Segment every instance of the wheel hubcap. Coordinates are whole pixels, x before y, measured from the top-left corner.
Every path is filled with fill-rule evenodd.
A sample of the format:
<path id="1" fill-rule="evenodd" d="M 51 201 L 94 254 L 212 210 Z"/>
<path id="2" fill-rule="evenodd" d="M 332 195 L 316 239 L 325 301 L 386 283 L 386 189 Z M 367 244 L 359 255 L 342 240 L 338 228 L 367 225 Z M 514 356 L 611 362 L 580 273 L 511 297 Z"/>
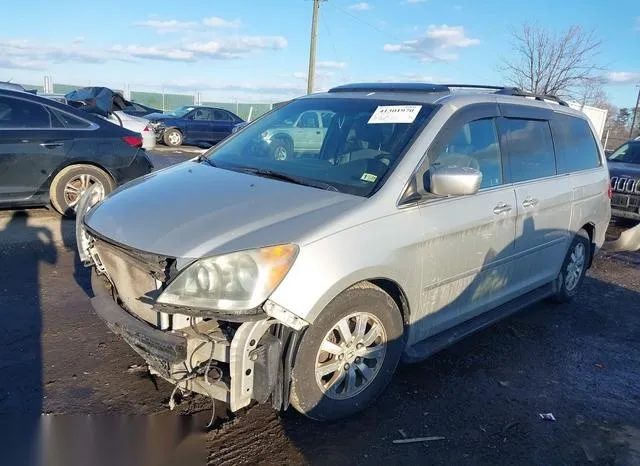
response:
<path id="1" fill-rule="evenodd" d="M 380 320 L 375 316 L 366 312 L 358 312 L 343 318 L 326 334 L 318 351 L 315 366 L 316 381 L 321 390 L 327 397 L 335 399 L 346 399 L 354 397 L 368 387 L 378 374 L 385 357 L 387 338 L 386 332 Z"/>
<path id="2" fill-rule="evenodd" d="M 274 158 L 277 160 L 286 160 L 288 155 L 286 147 L 282 146 L 279 146 L 275 149 L 274 154 Z"/>
<path id="3" fill-rule="evenodd" d="M 180 140 L 180 135 L 175 132 L 173 132 L 169 134 L 168 138 L 170 143 L 174 145 L 175 145 L 179 144 Z"/>
<path id="4" fill-rule="evenodd" d="M 104 187 L 100 181 L 92 175 L 86 174 L 82 174 L 73 178 L 65 185 L 64 192 L 64 198 L 67 206 L 75 211 L 77 205 L 81 197 L 90 186 L 96 186 L 93 191 L 93 197 L 96 202 L 102 200 L 104 197 Z"/>
<path id="5" fill-rule="evenodd" d="M 586 252 L 583 244 L 580 243 L 575 246 L 571 252 L 570 259 L 566 269 L 565 278 L 565 285 L 567 290 L 570 291 L 574 290 L 577 286 L 583 272 L 586 259 Z"/>

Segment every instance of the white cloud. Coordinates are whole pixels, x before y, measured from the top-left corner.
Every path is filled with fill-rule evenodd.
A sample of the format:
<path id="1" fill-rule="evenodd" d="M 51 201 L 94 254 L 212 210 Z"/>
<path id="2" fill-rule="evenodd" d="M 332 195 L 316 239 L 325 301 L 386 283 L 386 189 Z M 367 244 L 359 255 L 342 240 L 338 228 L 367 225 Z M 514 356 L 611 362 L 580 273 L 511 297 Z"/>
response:
<path id="1" fill-rule="evenodd" d="M 286 38 L 279 36 L 237 36 L 229 38 L 198 42 L 172 42 L 148 45 L 130 44 L 120 44 L 104 49 L 83 46 L 78 38 L 66 44 L 42 44 L 23 39 L 16 39 L 4 41 L 0 40 L 0 68 L 9 69 L 45 69 L 53 64 L 70 62 L 91 64 L 112 61 L 128 61 L 149 60 L 191 62 L 202 60 L 215 60 L 240 58 L 259 50 L 281 50 L 288 46 Z"/>
<path id="2" fill-rule="evenodd" d="M 449 26 L 445 24 L 439 26 L 435 25 L 429 25 L 426 32 L 416 39 L 405 41 L 399 44 L 386 44 L 382 50 L 393 53 L 404 53 L 425 62 L 438 61 L 452 61 L 458 59 L 456 51 L 460 49 L 480 44 L 480 39 L 469 38 L 465 34 L 463 26 Z"/>
<path id="3" fill-rule="evenodd" d="M 120 45 L 113 46 L 111 50 L 133 58 L 137 58 L 158 60 L 179 61 L 195 61 L 195 54 L 191 51 L 173 48 L 172 47 L 150 46 L 142 46 L 133 44 L 133 45 L 122 46 Z"/>
<path id="4" fill-rule="evenodd" d="M 144 27 L 148 27 L 153 29 L 160 33 L 174 32 L 179 31 L 183 31 L 194 27 L 197 23 L 190 21 L 164 20 L 148 19 L 150 20 L 139 21 L 135 22 L 135 25 Z"/>
<path id="5" fill-rule="evenodd" d="M 85 42 L 85 37 L 81 36 L 77 36 L 79 37 L 75 37 L 72 41 L 72 44 L 80 44 Z"/>
<path id="6" fill-rule="evenodd" d="M 360 2 L 358 3 L 352 4 L 348 6 L 348 10 L 360 11 L 372 10 L 373 6 L 366 2 Z"/>
<path id="7" fill-rule="evenodd" d="M 608 74 L 608 78 L 609 82 L 619 84 L 640 83 L 640 72 L 626 72 L 620 71 L 622 72 L 612 72 Z"/>
<path id="8" fill-rule="evenodd" d="M 264 49 L 277 50 L 286 48 L 288 44 L 286 38 L 279 36 L 240 36 L 225 40 L 214 40 L 206 42 L 194 42 L 183 45 L 184 50 L 191 52 L 202 57 L 214 59 L 220 59 L 239 58 L 242 54 L 246 54 L 256 50 Z"/>
<path id="9" fill-rule="evenodd" d="M 36 43 L 23 39 L 13 39 L 15 40 L 0 41 L 0 56 L 6 69 L 10 65 L 15 68 L 38 69 L 43 69 L 49 64 L 73 61 L 83 63 L 101 63 L 111 58 L 119 59 L 116 57 L 110 57 L 102 51 L 90 50 L 81 48 L 76 45 L 61 45 Z"/>
<path id="10" fill-rule="evenodd" d="M 215 28 L 238 28 L 241 26 L 241 22 L 239 19 L 231 20 L 226 20 L 222 18 L 218 17 L 211 17 L 203 19 L 203 24 Z"/>
<path id="11" fill-rule="evenodd" d="M 331 69 L 342 69 L 346 68 L 347 64 L 345 62 L 331 61 L 321 61 L 316 64 L 317 69 L 318 68 Z"/>
<path id="12" fill-rule="evenodd" d="M 0 69 L 13 69 L 36 70 L 42 70 L 46 69 L 47 62 L 36 60 L 32 60 L 20 58 L 0 58 Z"/>

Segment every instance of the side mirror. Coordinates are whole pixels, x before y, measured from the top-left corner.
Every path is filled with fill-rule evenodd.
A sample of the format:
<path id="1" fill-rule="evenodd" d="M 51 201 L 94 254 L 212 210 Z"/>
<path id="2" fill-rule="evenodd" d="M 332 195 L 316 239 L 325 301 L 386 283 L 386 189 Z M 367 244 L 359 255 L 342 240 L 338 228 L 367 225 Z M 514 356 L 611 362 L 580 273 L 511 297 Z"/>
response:
<path id="1" fill-rule="evenodd" d="M 429 171 L 430 175 L 429 180 L 429 189 L 431 193 L 441 196 L 452 196 L 471 195 L 477 193 L 480 187 L 482 180 L 482 174 L 479 170 L 469 167 L 446 166 L 442 167 L 431 167 Z"/>

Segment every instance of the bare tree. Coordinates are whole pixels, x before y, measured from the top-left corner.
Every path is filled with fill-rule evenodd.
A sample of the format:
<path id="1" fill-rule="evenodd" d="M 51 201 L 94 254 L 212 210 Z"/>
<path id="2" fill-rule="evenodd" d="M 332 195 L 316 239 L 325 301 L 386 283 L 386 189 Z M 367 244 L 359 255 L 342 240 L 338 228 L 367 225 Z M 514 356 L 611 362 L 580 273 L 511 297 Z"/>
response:
<path id="1" fill-rule="evenodd" d="M 556 33 L 536 24 L 526 23 L 512 33 L 514 56 L 504 61 L 501 70 L 506 81 L 515 86 L 532 93 L 568 97 L 584 102 L 585 95 L 594 91 L 589 88 L 603 81 L 600 73 L 603 69 L 597 63 L 597 56 L 602 42 L 596 38 L 594 31 L 584 31 L 579 25 L 575 25 L 560 33 Z"/>

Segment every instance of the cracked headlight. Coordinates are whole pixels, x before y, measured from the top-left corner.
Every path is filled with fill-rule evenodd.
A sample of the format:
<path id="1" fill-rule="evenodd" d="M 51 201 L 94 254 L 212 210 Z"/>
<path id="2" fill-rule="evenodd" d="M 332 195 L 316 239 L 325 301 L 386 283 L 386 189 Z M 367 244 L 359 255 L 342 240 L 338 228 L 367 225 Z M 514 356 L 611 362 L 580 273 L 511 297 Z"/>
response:
<path id="1" fill-rule="evenodd" d="M 253 309 L 265 301 L 280 283 L 292 266 L 298 252 L 297 245 L 288 244 L 237 252 L 198 260 L 189 266 L 174 279 L 157 299 L 157 303 L 170 305 L 231 312 L 240 312 Z"/>

